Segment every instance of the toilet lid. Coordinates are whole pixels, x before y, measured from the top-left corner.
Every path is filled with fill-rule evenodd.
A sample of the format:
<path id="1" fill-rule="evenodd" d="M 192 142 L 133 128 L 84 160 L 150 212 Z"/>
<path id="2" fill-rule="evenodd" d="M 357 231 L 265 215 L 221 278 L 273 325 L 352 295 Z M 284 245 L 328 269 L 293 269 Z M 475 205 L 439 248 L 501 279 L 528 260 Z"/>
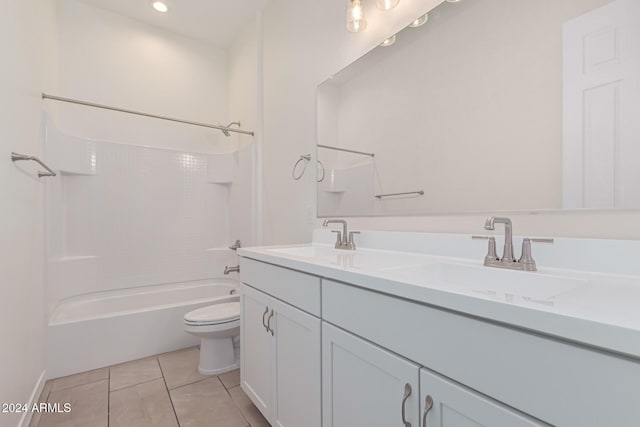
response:
<path id="1" fill-rule="evenodd" d="M 240 315 L 240 302 L 231 302 L 227 303 L 221 303 L 197 309 L 188 313 L 184 317 L 185 321 L 192 323 L 208 324 L 223 323 L 238 319 Z"/>

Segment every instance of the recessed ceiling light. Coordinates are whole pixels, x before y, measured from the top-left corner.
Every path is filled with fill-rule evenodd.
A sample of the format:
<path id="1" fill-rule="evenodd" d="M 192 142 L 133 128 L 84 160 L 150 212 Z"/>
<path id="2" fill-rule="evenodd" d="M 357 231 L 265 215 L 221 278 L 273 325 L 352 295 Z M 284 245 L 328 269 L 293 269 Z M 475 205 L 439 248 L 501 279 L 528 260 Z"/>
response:
<path id="1" fill-rule="evenodd" d="M 152 4 L 153 7 L 156 11 L 164 13 L 168 11 L 168 7 L 164 2 L 160 1 L 153 1 Z"/>

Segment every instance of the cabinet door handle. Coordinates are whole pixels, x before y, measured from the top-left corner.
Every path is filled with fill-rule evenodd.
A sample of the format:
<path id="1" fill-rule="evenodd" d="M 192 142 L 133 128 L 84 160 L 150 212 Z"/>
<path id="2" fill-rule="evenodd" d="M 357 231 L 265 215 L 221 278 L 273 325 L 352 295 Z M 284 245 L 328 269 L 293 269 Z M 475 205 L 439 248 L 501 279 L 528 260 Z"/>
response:
<path id="1" fill-rule="evenodd" d="M 402 420 L 404 424 L 405 427 L 411 427 L 411 423 L 406 420 L 406 402 L 407 400 L 410 396 L 412 392 L 412 389 L 409 383 L 405 383 L 405 388 L 404 395 L 402 401 Z"/>
<path id="2" fill-rule="evenodd" d="M 267 306 L 263 315 L 262 321 L 263 319 L 263 326 L 264 326 L 266 331 L 269 332 L 269 330 L 265 320 L 265 316 L 266 316 L 269 310 L 269 309 Z"/>
<path id="3" fill-rule="evenodd" d="M 423 414 L 423 418 L 422 423 L 423 423 L 423 427 L 427 427 L 427 416 L 433 406 L 433 398 L 429 395 L 427 395 L 425 399 L 425 406 Z"/>
<path id="4" fill-rule="evenodd" d="M 274 310 L 272 309 L 270 314 L 267 320 L 267 327 L 268 331 L 270 331 L 272 336 L 274 335 L 274 331 L 270 326 L 271 319 L 273 318 L 274 314 Z"/>

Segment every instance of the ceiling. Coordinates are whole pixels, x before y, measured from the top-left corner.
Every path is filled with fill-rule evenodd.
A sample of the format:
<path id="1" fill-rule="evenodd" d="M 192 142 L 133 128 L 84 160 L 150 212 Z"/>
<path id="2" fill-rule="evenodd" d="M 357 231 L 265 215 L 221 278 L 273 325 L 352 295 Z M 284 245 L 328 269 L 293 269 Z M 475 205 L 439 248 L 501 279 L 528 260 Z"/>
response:
<path id="1" fill-rule="evenodd" d="M 261 10 L 268 0 L 164 0 L 170 10 L 166 13 L 158 13 L 151 7 L 152 0 L 80 0 L 85 3 L 126 16 L 175 32 L 210 42 L 224 48 L 229 47 L 244 26 L 250 24 L 255 16 L 256 11 Z"/>

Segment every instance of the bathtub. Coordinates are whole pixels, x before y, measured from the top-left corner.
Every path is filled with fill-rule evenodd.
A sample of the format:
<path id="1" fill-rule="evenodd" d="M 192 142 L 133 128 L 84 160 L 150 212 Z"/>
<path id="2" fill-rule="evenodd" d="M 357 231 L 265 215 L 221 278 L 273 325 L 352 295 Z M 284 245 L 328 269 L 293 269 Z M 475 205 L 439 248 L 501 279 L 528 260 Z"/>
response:
<path id="1" fill-rule="evenodd" d="M 62 300 L 52 312 L 49 319 L 47 339 L 48 348 L 47 363 L 47 378 L 55 378 L 149 356 L 199 344 L 199 339 L 183 331 L 183 316 L 189 311 L 216 303 L 238 300 L 237 290 L 239 282 L 226 279 L 179 283 L 89 294 Z"/>

